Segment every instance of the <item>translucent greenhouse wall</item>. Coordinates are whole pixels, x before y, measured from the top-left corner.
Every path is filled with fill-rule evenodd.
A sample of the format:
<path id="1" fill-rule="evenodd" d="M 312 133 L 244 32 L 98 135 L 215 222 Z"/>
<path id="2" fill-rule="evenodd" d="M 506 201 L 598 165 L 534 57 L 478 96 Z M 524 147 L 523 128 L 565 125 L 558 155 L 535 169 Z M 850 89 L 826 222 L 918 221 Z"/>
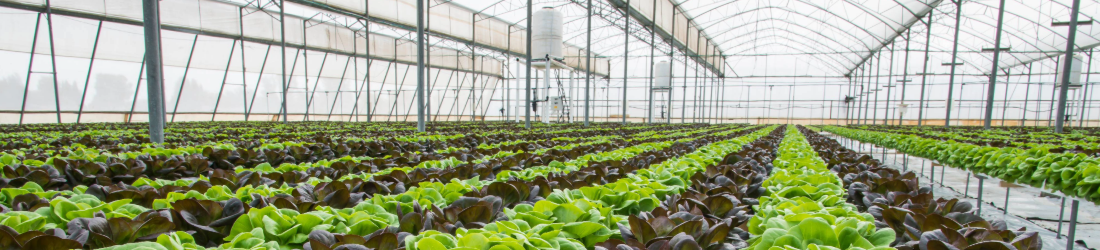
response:
<path id="1" fill-rule="evenodd" d="M 141 89 L 144 46 L 140 20 L 141 2 L 136 0 L 118 1 L 52 0 L 54 48 L 51 47 L 43 1 L 2 1 L 0 11 L 0 52 L 4 69 L 0 78 L 0 113 L 0 123 L 37 122 L 57 122 L 56 111 L 60 109 L 62 122 L 83 122 L 106 121 L 140 121 L 146 108 L 146 92 Z M 279 26 L 278 18 L 251 6 L 245 7 L 217 1 L 170 0 L 162 2 L 165 63 L 165 99 L 170 121 L 211 120 L 242 120 L 246 114 L 273 114 L 279 112 L 280 73 Z M 288 112 L 304 118 L 308 111 L 311 119 L 343 119 L 353 114 L 365 117 L 368 106 L 379 119 L 408 119 L 416 78 L 409 66 L 415 63 L 415 42 L 408 40 L 354 30 L 331 20 L 304 19 L 287 15 Z M 428 56 L 430 103 L 448 105 L 467 100 L 465 109 L 433 109 L 433 113 L 445 115 L 481 113 L 500 78 L 506 74 L 502 59 L 433 46 Z M 57 99 L 52 78 L 51 51 L 57 58 Z M 28 53 L 33 49 L 36 53 L 32 65 Z M 248 119 L 269 120 L 259 115 Z"/>

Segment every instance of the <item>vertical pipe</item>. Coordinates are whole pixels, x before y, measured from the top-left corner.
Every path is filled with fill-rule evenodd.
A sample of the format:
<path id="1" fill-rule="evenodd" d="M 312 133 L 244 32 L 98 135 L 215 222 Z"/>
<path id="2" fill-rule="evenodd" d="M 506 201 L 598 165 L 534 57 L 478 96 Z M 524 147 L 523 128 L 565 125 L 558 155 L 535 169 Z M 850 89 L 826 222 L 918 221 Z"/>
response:
<path id="1" fill-rule="evenodd" d="M 911 29 L 907 29 L 906 40 L 904 60 L 903 73 L 902 81 L 900 82 L 901 86 L 900 100 L 901 104 L 905 104 L 906 96 L 907 84 L 911 81 L 908 77 L 908 71 L 909 57 L 911 37 Z M 903 125 L 904 117 L 899 114 L 898 119 L 898 125 Z"/>
<path id="2" fill-rule="evenodd" d="M 655 79 L 654 80 L 655 74 L 655 63 L 654 59 L 655 53 L 655 36 L 655 28 L 656 30 L 655 24 L 657 5 L 657 1 L 653 1 L 654 18 L 651 18 L 650 31 L 650 45 L 651 49 L 649 57 L 650 61 L 649 78 L 647 92 L 648 92 L 646 121 L 647 123 L 652 124 L 653 122 L 653 112 L 654 92 L 653 88 Z"/>
<path id="3" fill-rule="evenodd" d="M 1061 83 L 1058 103 L 1057 116 L 1055 122 L 1055 133 L 1062 133 L 1065 117 L 1066 102 L 1070 80 L 1071 66 L 1073 62 L 1072 58 L 1074 51 L 1075 41 L 1077 26 L 1078 15 L 1080 7 L 1080 0 L 1074 0 L 1071 13 L 1071 17 L 1067 39 L 1067 47 L 1065 55 L 1065 62 L 1061 79 L 1058 79 Z M 1074 204 L 1074 210 L 1076 210 L 1077 201 L 1075 199 Z M 1072 232 L 1070 237 L 1072 241 Z M 1075 217 L 1074 213 L 1071 217 Z M 1003 0 L 1002 1 L 1002 9 L 1003 7 Z"/>
<path id="4" fill-rule="evenodd" d="M 1030 86 L 1032 85 L 1031 80 L 1032 70 L 1031 63 L 1027 64 L 1028 71 L 1025 90 L 1025 97 L 1023 109 L 1022 108 L 1021 113 L 1020 126 L 1026 126 L 1026 122 L 1027 110 L 1029 102 L 1030 94 Z"/>
<path id="5" fill-rule="evenodd" d="M 141 80 L 145 74 L 146 64 L 146 58 L 143 54 L 143 60 L 141 66 L 139 66 L 139 73 L 136 82 L 135 93 L 133 96 L 130 112 L 128 113 L 126 123 L 131 122 L 136 106 L 138 94 L 140 93 L 141 85 Z"/>
<path id="6" fill-rule="evenodd" d="M 143 0 L 143 9 L 145 41 L 145 56 L 147 59 L 147 74 L 146 78 L 148 95 L 149 124 L 150 142 L 161 145 L 164 141 L 164 107 L 162 86 L 163 80 L 163 74 L 159 10 L 159 0 Z"/>
<path id="7" fill-rule="evenodd" d="M 417 87 L 416 91 L 417 105 L 417 132 L 425 132 L 424 98 L 425 78 L 425 57 L 424 10 L 425 12 L 424 0 L 417 0 L 417 72 Z"/>
<path id="8" fill-rule="evenodd" d="M 50 52 L 51 62 L 52 72 L 51 70 L 54 91 L 56 114 L 57 119 L 57 123 L 62 123 L 60 105 L 59 87 L 57 78 L 56 53 L 55 54 L 56 47 L 54 40 L 52 21 L 52 8 L 49 0 L 45 0 L 47 14 L 46 18 L 48 26 L 48 36 L 50 43 Z"/>
<path id="9" fill-rule="evenodd" d="M 1007 69 L 1005 73 L 1006 81 L 1005 85 L 1006 85 L 1004 92 L 1005 92 L 1003 103 L 1002 112 L 1002 117 L 1000 126 L 1006 126 L 1005 123 L 1005 118 L 1007 111 L 1009 95 L 1009 90 L 1008 85 L 1010 80 L 1011 72 L 1011 68 Z"/>
<path id="10" fill-rule="evenodd" d="M 229 58 L 227 60 L 226 67 L 223 75 L 223 79 L 220 87 L 212 113 L 211 121 L 215 120 L 218 107 L 220 104 L 220 100 L 223 93 L 226 82 L 228 78 L 229 70 L 231 66 L 232 58 L 235 51 L 236 45 L 236 40 L 232 45 L 231 50 L 229 54 Z M 243 50 L 243 43 L 242 48 Z"/>
<path id="11" fill-rule="evenodd" d="M 882 53 L 878 53 L 878 62 L 880 65 L 876 66 L 875 87 L 875 98 L 871 113 L 872 113 L 871 119 L 872 125 L 877 125 L 877 109 L 879 98 L 878 94 L 881 92 L 881 60 L 883 56 Z"/>
<path id="12" fill-rule="evenodd" d="M 1062 235 L 1062 233 L 1061 235 L 1064 218 L 1065 210 L 1065 203 L 1066 199 L 1063 195 L 1061 198 L 1061 202 L 1059 214 L 1058 225 L 1056 233 L 1056 239 L 1060 239 Z"/>
<path id="13" fill-rule="evenodd" d="M 36 20 L 35 31 L 33 36 L 31 45 L 31 49 L 29 53 L 29 59 L 27 71 L 27 75 L 25 83 L 24 90 L 20 112 L 19 125 L 22 125 L 25 113 L 30 81 L 31 81 L 31 76 L 34 72 L 33 71 L 33 61 L 36 49 L 38 34 L 40 23 L 41 17 L 41 13 L 36 15 Z M 140 79 L 138 84 L 140 87 Z M 136 94 L 135 99 L 136 101 Z M 132 116 L 132 110 L 131 113 Z"/>
<path id="14" fill-rule="evenodd" d="M 1086 106 L 1088 103 L 1088 98 L 1092 96 L 1085 93 L 1089 93 L 1089 85 L 1092 85 L 1089 81 L 1089 77 L 1091 76 L 1091 71 L 1092 55 L 1093 53 L 1091 48 L 1088 54 L 1088 60 L 1087 67 L 1085 71 L 1086 79 L 1084 83 L 1082 94 L 1083 98 L 1082 97 L 1082 102 L 1081 109 L 1079 115 L 1079 123 L 1078 127 L 1083 127 L 1085 118 L 1084 116 L 1086 113 Z"/>
<path id="15" fill-rule="evenodd" d="M 96 53 L 98 46 L 99 39 L 102 27 L 103 21 L 99 21 L 97 27 L 96 35 L 93 44 L 92 53 L 89 59 L 89 65 L 81 98 L 77 115 L 76 123 L 80 123 L 81 119 L 88 88 L 93 67 Z"/>
<path id="16" fill-rule="evenodd" d="M 1077 221 L 1079 202 L 1077 199 L 1073 199 L 1071 204 L 1070 221 L 1068 229 L 1067 242 L 1066 240 L 1067 250 L 1073 250 L 1076 243 L 1074 242 L 1075 238 L 1075 232 Z M 1075 5 L 1073 19 L 1076 19 L 1077 10 L 1079 5 L 1079 0 L 1075 0 L 1074 7 Z M 1067 60 L 1067 66 L 1071 61 L 1072 60 Z M 1075 24 L 1077 22 L 1071 21 L 1071 24 Z M 1063 77 L 1063 79 L 1068 79 L 1068 77 Z M 1064 90 L 1064 84 L 1063 87 L 1063 93 L 1065 93 Z M 1069 46 L 1073 46 L 1071 42 Z M 1066 71 L 1068 73 L 1068 66 Z"/>
<path id="17" fill-rule="evenodd" d="M 525 96 L 526 100 L 525 105 L 525 129 L 531 129 L 530 115 L 531 111 L 531 85 L 532 41 L 532 34 L 531 30 L 532 24 L 532 0 L 527 0 L 526 12 L 527 16 L 526 18 L 527 22 L 526 29 L 526 73 L 525 75 L 526 79 Z"/>
<path id="18" fill-rule="evenodd" d="M 955 26 L 952 55 L 950 64 L 951 64 L 948 89 L 948 96 L 946 104 L 945 127 L 950 127 L 951 108 L 953 99 L 953 87 L 955 79 L 957 64 L 957 59 L 959 39 L 959 31 L 961 22 L 962 0 L 953 0 L 956 5 Z"/>
<path id="19" fill-rule="evenodd" d="M 245 45 L 243 37 L 244 35 L 244 27 L 243 22 L 239 22 L 239 30 L 241 34 L 239 38 L 241 41 L 241 71 L 242 83 L 241 81 L 242 89 L 242 111 L 244 115 L 244 120 L 248 122 L 250 108 L 248 99 L 247 90 L 246 68 Z M 239 20 L 243 20 L 243 6 L 238 9 L 238 16 Z M 256 88 L 258 91 L 258 83 Z"/>
<path id="20" fill-rule="evenodd" d="M 592 77 L 591 61 L 592 37 L 591 39 L 592 25 L 592 4 L 593 0 L 588 0 L 587 11 L 586 54 L 586 66 L 584 96 L 585 100 L 584 103 L 585 107 L 584 114 L 584 126 L 588 127 L 590 124 L 590 90 L 591 85 L 590 81 Z"/>
<path id="21" fill-rule="evenodd" d="M 687 107 L 686 105 L 687 81 L 688 64 L 689 60 L 687 55 L 688 54 L 684 53 L 685 64 L 684 65 L 684 72 L 683 74 L 684 78 L 682 90 L 681 111 L 681 123 L 686 123 L 686 117 L 685 119 Z"/>
<path id="22" fill-rule="evenodd" d="M 893 87 L 887 88 L 884 115 L 884 125 L 890 125 L 890 112 L 891 95 Z M 893 76 L 894 50 L 895 45 L 892 41 L 890 49 L 890 55 L 886 86 L 890 86 L 893 82 Z"/>
<path id="23" fill-rule="evenodd" d="M 623 57 L 624 61 L 623 64 L 624 68 L 622 102 L 622 123 L 625 125 L 627 121 L 627 116 L 628 106 L 627 95 L 628 77 L 629 79 L 628 70 L 629 55 L 630 23 L 629 15 L 630 9 L 630 0 L 627 0 L 624 9 L 624 17 L 623 19 L 625 23 L 624 28 L 624 53 Z"/>
<path id="24" fill-rule="evenodd" d="M 924 60 L 922 74 L 922 82 L 920 90 L 920 97 L 918 111 L 918 119 L 917 126 L 922 126 L 923 122 L 925 102 L 926 87 L 927 83 L 928 69 L 928 64 L 930 60 L 930 55 L 929 57 L 930 50 L 931 30 L 933 19 L 932 19 L 934 10 L 930 10 L 928 14 L 926 37 L 926 44 L 924 56 Z"/>
<path id="25" fill-rule="evenodd" d="M 279 0 L 280 14 L 280 49 L 282 55 L 280 59 L 282 68 L 281 73 L 281 80 L 282 96 L 281 105 L 282 121 L 285 125 L 288 123 L 287 112 L 287 90 L 288 84 L 285 58 L 286 60 L 286 38 L 285 9 L 285 4 L 284 0 Z"/>
<path id="26" fill-rule="evenodd" d="M 1002 34 L 1004 9 L 1005 5 L 1005 0 L 1000 0 L 1000 4 L 996 29 L 993 59 L 992 63 L 993 65 L 990 73 L 986 104 L 985 110 L 984 127 L 987 130 L 991 128 L 991 121 L 993 109 L 994 95 L 995 86 L 997 81 L 997 75 L 999 68 L 999 59 L 1001 47 L 1000 48 Z M 1069 46 L 1070 46 L 1072 52 L 1072 39 Z M 1074 34 L 1070 34 L 1071 39 Z M 1058 132 L 1061 131 L 1059 127 Z"/>

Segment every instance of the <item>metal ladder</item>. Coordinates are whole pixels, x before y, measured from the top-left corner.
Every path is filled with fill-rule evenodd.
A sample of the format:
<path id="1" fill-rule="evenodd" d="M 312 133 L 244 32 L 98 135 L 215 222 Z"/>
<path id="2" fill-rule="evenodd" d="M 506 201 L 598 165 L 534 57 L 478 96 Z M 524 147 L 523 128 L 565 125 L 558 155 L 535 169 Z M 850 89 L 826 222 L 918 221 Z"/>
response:
<path id="1" fill-rule="evenodd" d="M 571 114 L 570 104 L 570 100 L 568 96 L 565 91 L 566 89 L 563 85 L 562 81 L 559 73 L 559 77 L 557 77 L 557 87 L 558 93 L 561 98 L 561 105 L 563 106 L 562 111 L 558 116 L 557 119 L 558 122 L 569 122 L 572 117 Z"/>

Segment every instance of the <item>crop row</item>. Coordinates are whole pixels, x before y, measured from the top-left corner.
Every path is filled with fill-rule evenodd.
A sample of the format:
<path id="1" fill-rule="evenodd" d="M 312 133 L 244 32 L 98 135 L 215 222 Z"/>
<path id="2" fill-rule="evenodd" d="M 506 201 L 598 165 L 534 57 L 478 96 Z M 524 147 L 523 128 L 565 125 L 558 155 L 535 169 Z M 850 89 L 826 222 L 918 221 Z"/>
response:
<path id="1" fill-rule="evenodd" d="M 956 127 L 946 128 L 942 127 L 882 126 L 855 126 L 854 128 L 872 131 L 921 136 L 928 139 L 953 140 L 977 145 L 999 147 L 1047 148 L 1053 152 L 1061 153 L 1066 151 L 1094 155 L 1100 153 L 1100 138 L 1094 129 L 1072 128 L 1068 129 L 1067 133 L 1054 133 L 1050 128 L 1042 127 L 998 127 L 990 129 L 984 129 L 980 127 Z"/>
<path id="2" fill-rule="evenodd" d="M 800 127 L 815 151 L 836 175 L 842 179 L 844 188 L 848 190 L 847 202 L 853 204 L 861 211 L 869 213 L 874 217 L 874 224 L 881 228 L 891 228 L 895 232 L 890 245 L 902 250 L 915 249 L 931 249 L 935 250 L 958 249 L 1011 249 L 1024 250 L 1041 249 L 1043 244 L 1035 231 L 1028 232 L 1023 227 L 1019 230 L 1008 230 L 1005 222 L 1001 220 L 987 221 L 974 213 L 974 206 L 968 202 L 955 199 L 936 198 L 929 187 L 920 185 L 918 177 L 912 172 L 903 173 L 896 169 L 886 167 L 881 162 L 866 154 L 860 154 L 844 147 L 839 143 L 806 128 Z"/>
<path id="3" fill-rule="evenodd" d="M 463 192 L 467 193 L 478 190 L 497 190 L 502 186 L 498 184 L 507 182 L 495 181 L 488 181 L 489 185 L 478 185 L 475 178 L 474 182 L 451 182 L 446 184 L 438 183 L 434 184 L 430 183 L 421 183 L 420 186 L 412 188 L 405 193 L 400 195 L 389 195 L 384 198 L 381 196 L 374 196 L 370 202 L 362 202 L 352 208 L 344 208 L 340 209 L 327 206 L 320 206 L 315 204 L 311 206 L 314 210 L 306 212 L 300 212 L 296 209 L 289 210 L 285 208 L 287 203 L 295 207 L 301 208 L 300 203 L 296 204 L 283 198 L 293 197 L 298 198 L 308 197 L 306 196 L 297 196 L 302 193 L 309 193 L 313 200 L 323 200 L 326 204 L 337 199 L 346 199 L 348 190 L 339 187 L 348 187 L 345 185 L 340 185 L 330 184 L 335 182 L 312 182 L 312 184 L 322 184 L 315 187 L 329 193 L 327 195 L 317 192 L 312 192 L 308 189 L 303 192 L 302 188 L 311 185 L 299 185 L 296 187 L 290 187 L 284 184 L 281 190 L 294 194 L 292 196 L 284 192 L 282 198 L 277 194 L 268 198 L 254 199 L 248 204 L 235 197 L 223 201 L 207 200 L 190 198 L 176 201 L 170 204 L 171 209 L 149 210 L 133 216 L 135 208 L 141 207 L 133 204 L 126 204 L 125 199 L 109 202 L 100 202 L 97 204 L 93 202 L 84 203 L 76 202 L 72 199 L 67 199 L 56 197 L 49 201 L 49 207 L 39 207 L 34 213 L 44 216 L 36 217 L 25 213 L 11 213 L 18 215 L 28 215 L 26 216 L 10 216 L 4 220 L 10 222 L 15 222 L 16 227 L 26 228 L 36 226 L 40 221 L 57 220 L 65 221 L 63 218 L 71 218 L 75 213 L 77 218 L 68 220 L 66 224 L 70 228 L 65 231 L 74 231 L 73 226 L 80 229 L 84 222 L 91 223 L 99 223 L 100 220 L 105 221 L 115 221 L 120 224 L 123 221 L 128 221 L 134 223 L 140 222 L 144 225 L 160 225 L 164 222 L 150 223 L 153 220 L 169 218 L 170 224 L 182 224 L 179 226 L 190 229 L 196 229 L 191 227 L 198 227 L 196 232 L 195 237 L 187 236 L 182 236 L 178 234 L 165 235 L 162 237 L 168 237 L 179 241 L 181 237 L 194 239 L 198 238 L 204 245 L 212 240 L 221 240 L 219 239 L 214 239 L 203 233 L 211 233 L 224 235 L 225 233 L 221 231 L 209 232 L 212 230 L 203 230 L 204 228 L 211 229 L 216 227 L 212 224 L 207 224 L 215 222 L 205 221 L 206 223 L 192 221 L 187 218 L 198 219 L 193 215 L 202 214 L 203 219 L 209 219 L 215 221 L 223 221 L 220 226 L 221 230 L 230 229 L 226 227 L 229 221 L 233 221 L 233 228 L 237 228 L 237 225 L 242 223 L 240 220 L 226 220 L 225 216 L 241 218 L 246 214 L 250 217 L 255 216 L 260 216 L 256 218 L 264 218 L 271 217 L 266 213 L 277 212 L 286 212 L 290 214 L 294 214 L 294 221 L 299 224 L 314 221 L 309 215 L 316 215 L 316 213 L 327 214 L 331 216 L 320 216 L 326 219 L 341 220 L 342 222 L 338 223 L 328 221 L 333 228 L 341 228 L 339 223 L 343 223 L 344 230 L 355 230 L 360 233 L 367 231 L 375 231 L 388 225 L 395 225 L 398 223 L 393 223 L 397 216 L 381 216 L 385 214 L 403 214 L 402 211 L 407 211 L 422 208 L 422 206 L 415 205 L 421 201 L 427 201 L 427 203 L 433 203 L 432 208 L 440 199 L 429 199 L 425 200 L 425 194 L 438 194 L 446 193 L 457 194 L 461 196 Z M 126 236 L 115 237 L 105 236 L 110 242 L 99 239 L 95 241 L 89 241 L 85 239 L 84 242 L 87 246 L 103 246 L 112 245 L 119 242 L 112 241 L 117 239 L 128 240 L 137 240 L 137 238 Z M 50 193 L 40 190 L 30 190 L 29 194 L 33 194 L 33 197 L 26 194 L 7 197 L 31 197 L 32 202 L 23 202 L 20 204 L 30 204 L 36 206 L 30 203 L 40 203 L 44 199 L 36 197 L 49 196 L 55 196 L 59 193 Z M 237 232 L 233 237 L 226 238 L 228 244 L 232 245 L 244 242 L 255 242 L 247 239 L 254 239 L 256 235 L 249 236 L 237 241 L 241 232 Z M 260 225 L 269 225 L 262 219 L 256 222 L 255 228 L 259 228 L 263 227 L 269 231 L 264 234 L 279 235 L 287 230 L 278 230 L 265 226 L 257 226 Z M 449 205 L 448 207 L 460 206 L 465 203 L 460 202 L 449 195 L 441 200 L 448 201 L 438 205 Z M 86 194 L 76 194 L 84 191 L 79 188 L 75 188 L 71 197 L 75 197 L 79 196 L 86 201 L 90 199 L 94 199 L 98 200 L 99 197 L 90 197 Z M 550 180 L 554 180 L 555 185 L 561 177 L 537 177 L 536 182 Z M 631 154 L 628 152 L 617 158 L 613 155 L 605 158 L 612 160 L 619 160 L 636 154 Z M 291 242 L 301 238 L 296 236 L 295 238 L 274 240 L 275 238 L 268 237 L 276 242 Z M 58 235 L 60 228 L 45 229 L 56 237 Z M 226 216 L 212 215 L 212 208 Z M 89 212 L 94 217 L 88 218 L 78 216 Z M 251 197 L 261 196 L 261 192 L 251 193 Z M 596 159 L 589 159 L 587 161 L 598 162 L 604 158 L 598 158 Z M 364 183 L 372 182 L 377 184 L 385 181 L 378 181 L 372 180 Z M 364 186 L 361 184 L 354 187 L 355 189 L 359 189 Z M 310 200 L 298 200 L 301 202 L 310 203 Z M 555 171 L 548 171 L 547 174 L 554 175 Z M 413 190 L 427 190 L 427 192 L 416 192 Z M 598 172 L 600 171 L 581 171 L 585 173 Z M 182 214 L 182 210 L 194 218 Z M 301 218 L 304 221 L 298 221 L 300 216 L 307 216 Z M 71 211 L 65 209 L 75 206 Z M 29 234 L 26 233 L 22 234 L 14 234 L 15 236 Z M 403 197 L 409 197 L 410 199 L 406 201 Z M 68 239 L 75 235 L 70 233 Z M 159 214 L 163 215 L 161 216 L 155 216 L 152 214 Z M 563 173 L 570 173 L 565 171 L 557 171 Z M 167 213 L 173 216 L 163 216 Z M 258 201 L 264 201 L 259 204 L 255 203 Z M 442 198 L 441 194 L 435 198 Z M 58 210 L 65 210 L 58 214 Z M 24 223 L 17 223 L 22 219 Z M 5 189 L 5 191 L 12 190 L 18 189 Z M 372 185 L 377 188 L 380 185 Z M 285 207 L 279 207 L 281 203 Z M 95 228 L 91 228 L 90 231 L 94 231 Z M 25 241 L 21 243 L 27 243 L 30 241 Z M 269 232 L 275 230 L 279 232 Z M 244 213 L 245 209 L 249 212 Z M 104 218 L 105 217 L 110 217 L 110 219 Z M 148 235 L 156 235 L 154 234 L 145 234 Z M 251 205 L 252 209 L 248 209 Z M 285 213 L 282 217 L 286 217 Z M 91 222 L 88 220 L 96 220 Z M 51 226 L 59 226 L 55 224 Z M 17 232 L 20 230 L 12 230 Z M 479 189 L 476 187 L 483 187 Z M 97 214 L 101 216 L 94 216 Z"/>
<path id="4" fill-rule="evenodd" d="M 1085 199 L 1095 203 L 1100 202 L 1100 159 L 1081 153 L 1054 153 L 1045 148 L 1029 148 L 978 146 L 973 144 L 924 138 L 919 136 L 870 131 L 832 126 L 824 126 L 823 130 L 845 137 L 894 149 L 912 155 L 938 161 L 944 165 L 985 174 L 1004 180 L 1060 192 Z"/>

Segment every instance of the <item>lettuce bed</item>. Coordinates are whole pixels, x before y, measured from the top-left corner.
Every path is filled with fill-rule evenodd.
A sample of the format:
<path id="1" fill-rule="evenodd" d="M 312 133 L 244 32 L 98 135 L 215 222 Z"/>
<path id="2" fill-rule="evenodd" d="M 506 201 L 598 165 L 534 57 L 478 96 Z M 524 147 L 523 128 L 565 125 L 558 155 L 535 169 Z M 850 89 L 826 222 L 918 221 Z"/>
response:
<path id="1" fill-rule="evenodd" d="M 916 156 L 934 160 L 949 166 L 986 174 L 1004 180 L 1060 192 L 1085 199 L 1100 205 L 1100 159 L 1081 153 L 1050 153 L 1049 148 L 1041 147 L 1026 149 L 1010 147 L 992 147 L 956 142 L 952 140 L 945 141 L 923 138 L 918 136 L 869 131 L 833 126 L 824 126 L 822 130 L 853 139 L 895 149 Z"/>

